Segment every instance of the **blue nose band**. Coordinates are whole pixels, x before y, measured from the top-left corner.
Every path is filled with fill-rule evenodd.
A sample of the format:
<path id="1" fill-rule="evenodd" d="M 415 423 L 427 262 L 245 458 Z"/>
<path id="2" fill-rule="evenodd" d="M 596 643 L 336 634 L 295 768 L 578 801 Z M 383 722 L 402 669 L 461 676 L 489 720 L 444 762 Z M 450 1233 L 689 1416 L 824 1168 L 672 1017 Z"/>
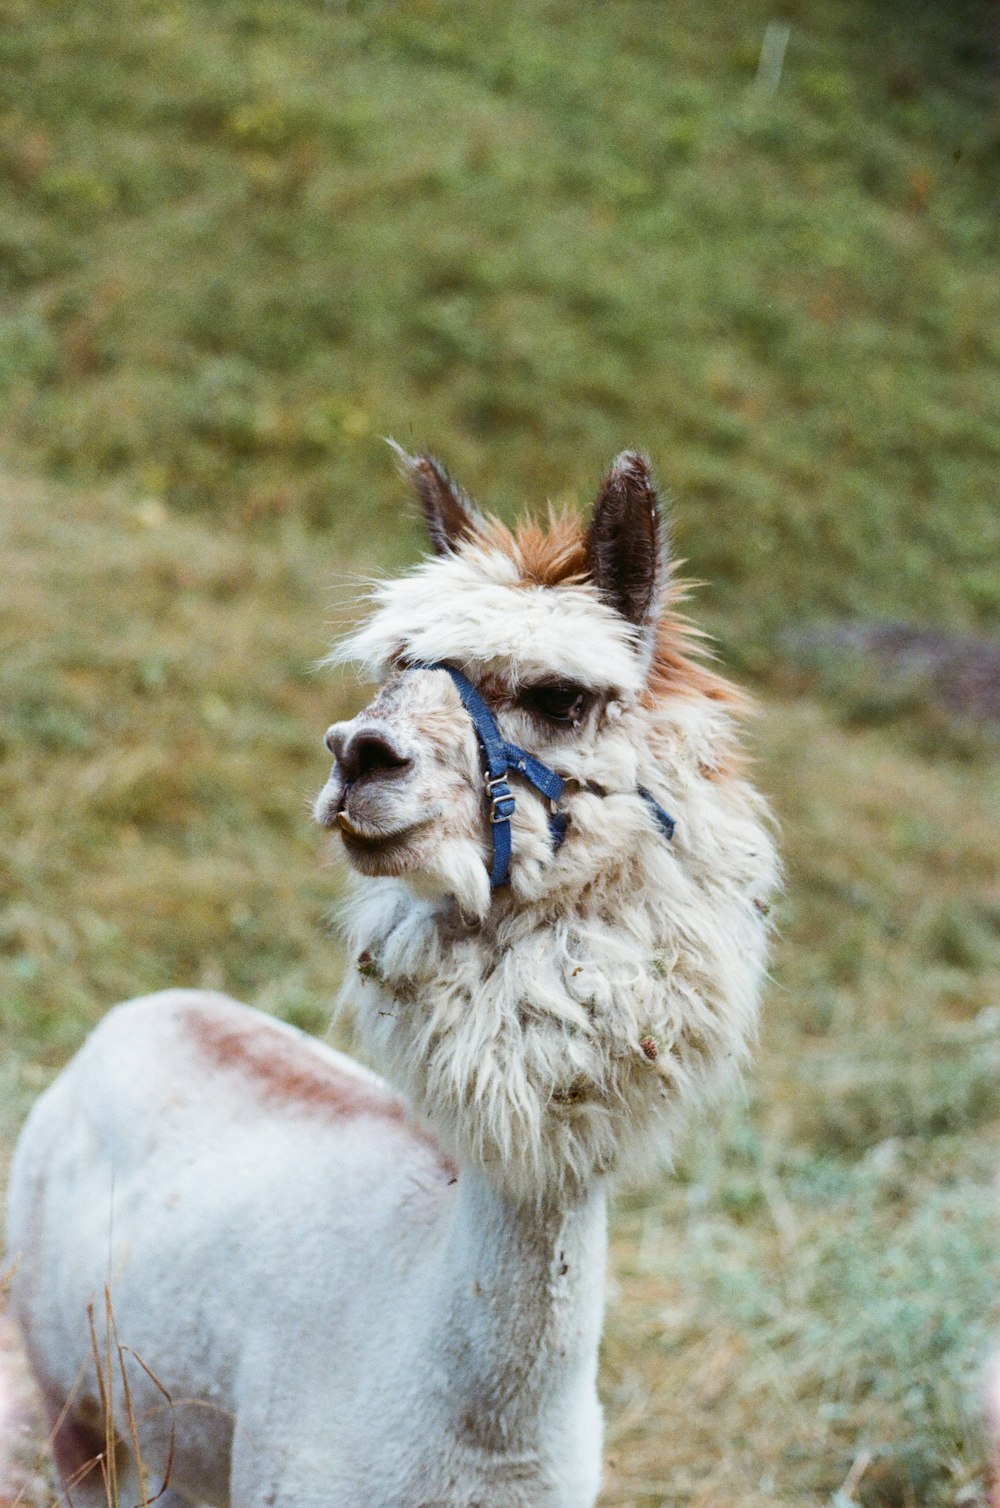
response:
<path id="1" fill-rule="evenodd" d="M 472 722 L 484 761 L 484 781 L 493 838 L 493 850 L 490 878 L 492 891 L 509 884 L 512 850 L 511 820 L 516 809 L 516 798 L 507 776 L 516 774 L 528 782 L 550 802 L 549 828 L 554 851 L 560 847 L 565 837 L 569 819 L 567 814 L 559 809 L 566 782 L 555 770 L 521 747 L 504 739 L 494 715 L 475 685 L 463 673 L 447 663 L 411 662 L 410 669 L 443 671 L 449 675 Z M 648 805 L 661 831 L 668 840 L 674 836 L 675 822 L 646 789 L 641 787 L 636 791 Z"/>

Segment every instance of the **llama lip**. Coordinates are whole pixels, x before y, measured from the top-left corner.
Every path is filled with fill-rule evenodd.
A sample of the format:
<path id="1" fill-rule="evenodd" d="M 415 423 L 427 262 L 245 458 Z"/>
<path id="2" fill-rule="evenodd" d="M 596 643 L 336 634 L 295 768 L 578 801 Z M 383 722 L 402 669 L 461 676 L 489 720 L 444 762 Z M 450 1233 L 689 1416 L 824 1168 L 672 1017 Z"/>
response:
<path id="1" fill-rule="evenodd" d="M 341 834 L 344 851 L 351 865 L 363 874 L 384 876 L 400 874 L 409 871 L 416 860 L 409 841 L 420 829 L 410 828 L 402 831 L 376 837 L 357 835 L 342 829 Z"/>
<path id="2" fill-rule="evenodd" d="M 368 845 L 375 845 L 405 837 L 413 830 L 412 826 L 390 831 L 373 830 L 367 827 L 358 826 L 352 820 L 345 807 L 341 807 L 336 814 L 337 824 L 344 836 L 350 840 Z"/>
<path id="3" fill-rule="evenodd" d="M 341 807 L 335 816 L 346 848 L 353 853 L 385 853 L 400 846 L 426 826 L 430 819 L 424 819 L 406 826 L 386 831 L 355 825 L 345 807 Z"/>
<path id="4" fill-rule="evenodd" d="M 393 834 L 376 837 L 371 837 L 358 834 L 352 830 L 343 829 L 343 842 L 348 851 L 353 854 L 385 855 L 398 847 L 408 834 Z"/>

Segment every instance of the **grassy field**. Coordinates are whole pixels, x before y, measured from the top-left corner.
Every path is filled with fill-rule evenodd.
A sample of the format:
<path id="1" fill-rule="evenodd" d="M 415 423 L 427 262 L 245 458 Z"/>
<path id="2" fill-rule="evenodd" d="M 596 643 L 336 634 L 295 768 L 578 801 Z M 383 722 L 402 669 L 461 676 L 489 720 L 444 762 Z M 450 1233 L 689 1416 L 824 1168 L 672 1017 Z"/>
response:
<path id="1" fill-rule="evenodd" d="M 647 446 L 674 494 L 675 547 L 707 582 L 694 607 L 763 704 L 754 732 L 760 780 L 778 808 L 790 870 L 762 1051 L 744 1101 L 692 1138 L 675 1179 L 618 1200 L 603 1381 L 610 1431 L 604 1508 L 983 1505 L 982 1379 L 1000 1294 L 994 1179 L 1000 1164 L 1000 792 L 995 735 L 945 714 L 915 686 L 828 653 L 804 662 L 790 647 L 796 631 L 855 616 L 988 635 L 1000 607 L 1000 285 L 996 279 L 1000 149 L 995 8 L 986 1 L 825 5 L 626 0 L 610 5 L 379 2 L 0 0 L 0 428 L 2 563 L 0 689 L 0 1138 L 7 1149 L 28 1104 L 113 999 L 172 982 L 218 984 L 312 1030 L 324 1030 L 341 963 L 328 922 L 339 880 L 305 807 L 326 772 L 320 732 L 362 693 L 312 669 L 352 606 L 351 575 L 413 559 L 419 538 L 378 435 L 433 444 L 480 498 L 503 513 L 551 497 L 585 505 L 608 456 L 627 442 Z M 767 23 L 789 27 L 778 88 L 756 78 Z"/>

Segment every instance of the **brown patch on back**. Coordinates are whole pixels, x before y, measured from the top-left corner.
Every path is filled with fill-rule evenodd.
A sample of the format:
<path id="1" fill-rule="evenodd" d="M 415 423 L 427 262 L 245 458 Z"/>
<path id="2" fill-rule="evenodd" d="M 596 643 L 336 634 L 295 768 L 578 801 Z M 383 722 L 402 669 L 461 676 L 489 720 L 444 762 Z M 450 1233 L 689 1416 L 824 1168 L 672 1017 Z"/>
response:
<path id="1" fill-rule="evenodd" d="M 371 1117 L 396 1126 L 404 1133 L 432 1148 L 445 1170 L 452 1172 L 433 1140 L 409 1120 L 404 1104 L 386 1091 L 313 1055 L 307 1046 L 287 1037 L 280 1028 L 258 1023 L 226 1022 L 192 1007 L 185 1014 L 189 1031 L 200 1053 L 215 1066 L 238 1074 L 252 1087 L 260 1101 L 275 1108 L 294 1108 L 330 1121 Z"/>

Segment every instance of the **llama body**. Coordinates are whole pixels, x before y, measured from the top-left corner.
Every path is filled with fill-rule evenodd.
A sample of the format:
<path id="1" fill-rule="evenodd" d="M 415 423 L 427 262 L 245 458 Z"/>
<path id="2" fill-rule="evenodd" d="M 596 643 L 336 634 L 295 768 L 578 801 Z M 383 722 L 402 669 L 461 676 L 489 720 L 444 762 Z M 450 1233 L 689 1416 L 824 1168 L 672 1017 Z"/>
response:
<path id="1" fill-rule="evenodd" d="M 594 1498 L 599 1471 L 600 1429 L 594 1387 L 603 1287 L 604 1201 L 599 1191 L 572 1207 L 546 1211 L 524 1231 L 485 1179 L 456 1175 L 431 1142 L 414 1131 L 385 1085 L 340 1055 L 222 996 L 176 990 L 112 1011 L 68 1070 L 38 1105 L 14 1177 L 13 1227 L 30 1231 L 30 1265 L 19 1274 L 19 1306 L 29 1321 L 30 1354 L 54 1423 L 68 1398 L 74 1401 L 56 1444 L 60 1465 L 69 1476 L 104 1449 L 91 1385 L 78 1387 L 89 1349 L 85 1307 L 92 1300 L 103 1339 L 102 1287 L 109 1283 L 121 1338 L 149 1363 L 174 1400 L 172 1409 L 138 1366 L 128 1362 L 151 1491 L 162 1481 L 174 1435 L 173 1491 L 199 1501 L 356 1508 L 374 1505 L 581 1504 Z M 97 1469 L 74 1492 L 75 1500 L 100 1503 L 105 1495 Z M 33 1204 L 22 1208 L 17 1191 L 30 1189 Z"/>
<path id="2" fill-rule="evenodd" d="M 171 1490 L 178 1498 L 291 1508 L 314 1505 L 585 1508 L 596 1499 L 601 1465 L 596 1363 L 602 1313 L 607 1178 L 667 1159 L 683 1116 L 729 1080 L 753 1041 L 766 939 L 764 913 L 778 870 L 762 804 L 740 774 L 729 688 L 688 658 L 685 631 L 670 613 L 656 501 L 645 463 L 629 454 L 608 475 L 588 535 L 566 522 L 513 535 L 481 519 L 432 461 L 405 459 L 426 511 L 437 556 L 375 593 L 374 610 L 347 650 L 383 686 L 364 713 L 327 731 L 335 767 L 315 806 L 319 821 L 340 831 L 357 879 L 347 921 L 358 964 L 346 986 L 367 1051 L 406 1101 L 350 1061 L 219 996 L 173 991 L 113 1011 L 29 1118 L 13 1170 L 9 1246 L 18 1263 L 14 1300 L 53 1421 L 66 1409 L 56 1443 L 65 1477 L 100 1450 L 85 1309 L 109 1286 L 120 1335 L 171 1393 L 171 1408 L 138 1366 L 129 1365 L 153 1487 L 175 1437 Z M 547 802 L 514 777 L 510 882 L 490 889 L 491 830 L 476 733 L 446 666 L 473 680 L 507 739 L 534 754 L 567 783 L 558 842 Z M 95 1473 L 76 1495 L 101 1502 Z M 677 818 L 670 841 L 655 811 Z"/>

